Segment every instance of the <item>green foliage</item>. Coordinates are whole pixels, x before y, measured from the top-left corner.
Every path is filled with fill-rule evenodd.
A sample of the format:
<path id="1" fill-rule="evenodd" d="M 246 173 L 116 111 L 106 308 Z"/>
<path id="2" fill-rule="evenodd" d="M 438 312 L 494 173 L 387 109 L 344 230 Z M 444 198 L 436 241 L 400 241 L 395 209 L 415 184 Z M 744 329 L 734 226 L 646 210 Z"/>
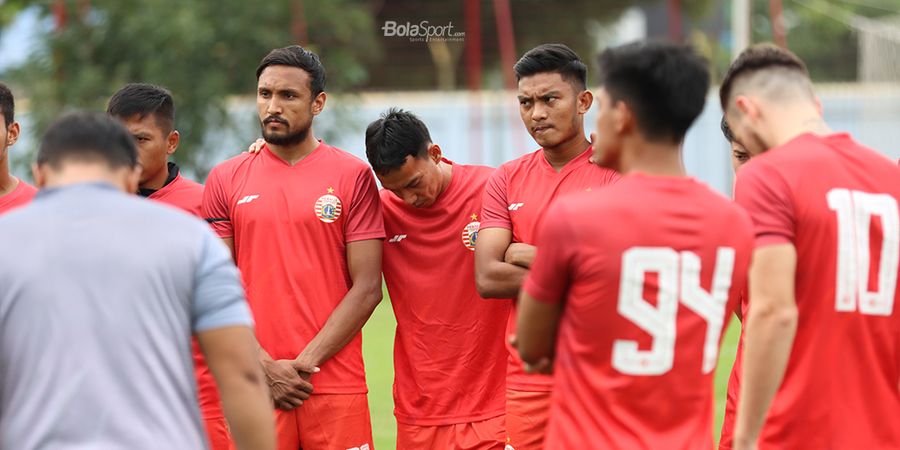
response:
<path id="1" fill-rule="evenodd" d="M 291 27 L 301 18 L 305 20 L 310 47 L 321 56 L 328 72 L 328 89 L 332 92 L 350 88 L 366 81 L 365 62 L 378 51 L 371 17 L 363 0 L 303 0 L 301 16 L 292 0 L 253 2 L 241 0 L 145 0 L 137 3 L 117 0 L 66 1 L 66 20 L 63 26 L 43 37 L 43 49 L 9 74 L 31 101 L 34 122 L 32 132 L 40 133 L 52 118 L 69 108 L 104 110 L 108 97 L 127 82 L 145 82 L 163 85 L 172 91 L 177 109 L 176 125 L 182 133 L 182 143 L 175 157 L 184 166 L 205 174 L 212 162 L 204 158 L 202 147 L 208 132 L 230 126 L 226 110 L 229 95 L 252 95 L 255 90 L 255 69 L 259 61 L 270 49 L 295 43 Z M 54 18 L 52 5 L 45 1 L 19 1 L 17 7 L 38 7 L 43 17 Z"/>

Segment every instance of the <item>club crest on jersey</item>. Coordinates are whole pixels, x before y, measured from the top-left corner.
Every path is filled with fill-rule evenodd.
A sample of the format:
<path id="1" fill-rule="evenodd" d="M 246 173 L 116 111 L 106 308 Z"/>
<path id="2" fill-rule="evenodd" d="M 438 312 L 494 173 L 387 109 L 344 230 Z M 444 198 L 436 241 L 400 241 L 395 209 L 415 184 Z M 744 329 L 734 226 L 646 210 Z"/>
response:
<path id="1" fill-rule="evenodd" d="M 476 214 L 473 214 L 469 217 L 473 220 L 465 226 L 462 232 L 462 241 L 465 246 L 470 250 L 474 251 L 476 241 L 480 226 L 480 222 L 479 222 Z"/>
<path id="2" fill-rule="evenodd" d="M 328 193 L 319 197 L 315 204 L 315 212 L 317 217 L 324 223 L 333 223 L 339 218 L 342 210 L 342 204 L 340 200 L 337 196 L 333 195 L 334 189 L 330 187 L 327 190 Z"/>

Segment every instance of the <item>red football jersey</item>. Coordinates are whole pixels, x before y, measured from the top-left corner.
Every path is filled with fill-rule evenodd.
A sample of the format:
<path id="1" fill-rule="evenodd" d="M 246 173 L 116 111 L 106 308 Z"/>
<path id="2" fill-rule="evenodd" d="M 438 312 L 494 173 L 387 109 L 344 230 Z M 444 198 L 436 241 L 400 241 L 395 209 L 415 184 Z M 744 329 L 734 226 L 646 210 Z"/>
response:
<path id="1" fill-rule="evenodd" d="M 749 212 L 754 224 L 757 248 L 768 245 L 791 243 L 797 250 L 796 297 L 799 317 L 797 331 L 784 379 L 770 408 L 759 440 L 759 448 L 900 448 L 900 315 L 895 308 L 900 232 L 897 201 L 900 196 L 900 168 L 890 160 L 861 145 L 846 134 L 819 136 L 805 133 L 782 146 L 767 151 L 742 167 L 736 179 L 735 200 Z M 753 301 L 751 296 L 749 314 L 752 321 Z"/>
<path id="2" fill-rule="evenodd" d="M 589 160 L 593 148 L 589 149 L 571 161 L 559 173 L 548 163 L 541 149 L 501 165 L 491 177 L 485 189 L 481 228 L 504 228 L 512 231 L 512 242 L 534 245 L 538 226 L 550 204 L 558 198 L 567 194 L 600 188 L 616 181 L 620 177 L 616 172 L 593 165 Z M 551 376 L 526 373 L 516 350 L 507 344 L 508 353 L 507 388 L 524 391 L 550 391 L 552 386 Z M 514 308 L 508 320 L 507 335 L 515 335 L 516 314 Z"/>
<path id="3" fill-rule="evenodd" d="M 391 191 L 381 190 L 387 239 L 384 245 L 383 271 L 397 323 L 394 351 L 395 380 L 394 385 L 395 414 L 399 422 L 419 426 L 434 426 L 483 421 L 504 414 L 506 365 L 498 363 L 505 357 L 505 328 L 510 306 L 508 301 L 486 301 L 477 294 L 474 278 L 474 244 L 477 236 L 484 186 L 493 170 L 487 167 L 453 164 L 450 184 L 431 207 L 415 208 L 406 204 Z"/>
<path id="4" fill-rule="evenodd" d="M 215 167 L 208 176 L 203 203 L 203 213 L 220 237 L 233 237 L 237 264 L 242 274 L 250 306 L 255 318 L 257 338 L 264 349 L 275 359 L 295 359 L 318 332 L 352 286 L 347 264 L 346 244 L 355 241 L 384 238 L 384 231 L 381 207 L 373 174 L 367 165 L 352 155 L 323 143 L 293 167 L 264 147 L 259 154 L 243 153 Z M 322 365 L 312 381 L 317 394 L 357 394 L 367 392 L 363 365 L 360 333 L 343 349 Z"/>
<path id="5" fill-rule="evenodd" d="M 165 204 L 173 206 L 201 218 L 201 206 L 203 194 L 203 185 L 183 177 L 179 173 L 171 182 L 151 194 L 146 198 Z M 223 414 L 220 397 L 215 380 L 206 363 L 195 337 L 192 342 L 194 365 L 198 386 L 199 405 L 204 419 L 210 418 L 222 418 Z"/>
<path id="6" fill-rule="evenodd" d="M 738 206 L 705 185 L 689 178 L 659 177 L 633 174 L 602 190 L 570 196 L 552 206 L 539 237 L 537 257 L 523 289 L 539 301 L 564 303 L 555 356 L 553 401 L 546 443 L 547 449 L 604 448 L 633 449 L 713 448 L 713 376 L 723 329 L 745 285 L 752 246 L 750 219 Z"/>
<path id="7" fill-rule="evenodd" d="M 0 215 L 12 209 L 26 204 L 30 202 L 37 192 L 37 189 L 23 180 L 19 179 L 16 187 L 9 193 L 0 197 Z"/>
<path id="8" fill-rule="evenodd" d="M 161 188 L 150 194 L 147 198 L 182 209 L 182 210 L 198 217 L 202 217 L 201 206 L 203 195 L 203 185 L 183 177 L 180 172 L 172 181 Z"/>

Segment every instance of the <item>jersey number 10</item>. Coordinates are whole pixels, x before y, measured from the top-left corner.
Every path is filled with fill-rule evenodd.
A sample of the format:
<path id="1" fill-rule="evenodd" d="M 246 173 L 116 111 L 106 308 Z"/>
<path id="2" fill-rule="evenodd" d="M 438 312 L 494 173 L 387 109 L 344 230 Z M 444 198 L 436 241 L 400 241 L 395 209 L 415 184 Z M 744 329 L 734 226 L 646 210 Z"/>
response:
<path id="1" fill-rule="evenodd" d="M 827 193 L 828 207 L 836 213 L 837 223 L 837 256 L 835 300 L 835 309 L 840 312 L 853 312 L 858 310 L 861 314 L 884 316 L 892 315 L 898 272 L 898 245 L 900 245 L 900 227 L 897 202 L 892 196 L 885 194 L 875 194 L 839 188 L 834 188 Z M 869 290 L 871 258 L 871 240 L 870 231 L 873 216 L 880 217 L 882 238 L 876 288 L 874 292 Z"/>
<path id="2" fill-rule="evenodd" d="M 672 369 L 674 359 L 678 305 L 682 303 L 705 320 L 707 324 L 703 353 L 702 370 L 704 374 L 711 372 L 716 365 L 719 341 L 726 314 L 725 310 L 732 281 L 735 253 L 734 248 L 718 247 L 712 282 L 712 289 L 708 292 L 700 286 L 701 260 L 697 254 L 687 251 L 678 252 L 672 248 L 662 247 L 633 247 L 623 253 L 618 303 L 618 312 L 654 338 L 649 350 L 640 350 L 637 341 L 620 339 L 613 343 L 612 364 L 615 369 L 628 375 L 661 375 Z M 646 273 L 656 273 L 658 277 L 658 292 L 655 306 L 644 299 L 645 277 Z"/>

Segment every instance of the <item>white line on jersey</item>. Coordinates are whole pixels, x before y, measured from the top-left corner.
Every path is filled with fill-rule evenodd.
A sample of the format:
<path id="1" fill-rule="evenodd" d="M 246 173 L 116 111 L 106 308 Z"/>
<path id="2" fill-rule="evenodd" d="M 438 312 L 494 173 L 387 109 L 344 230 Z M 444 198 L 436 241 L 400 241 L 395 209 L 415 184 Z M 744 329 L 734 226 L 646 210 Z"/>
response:
<path id="1" fill-rule="evenodd" d="M 241 199 L 237 202 L 237 206 L 245 203 L 249 203 L 258 198 L 259 198 L 259 195 L 247 195 Z"/>
<path id="2" fill-rule="evenodd" d="M 392 237 L 388 242 L 391 243 L 397 243 L 406 238 L 407 238 L 407 235 L 405 234 L 400 234 Z"/>
<path id="3" fill-rule="evenodd" d="M 524 206 L 524 203 L 513 203 L 508 206 L 508 210 L 513 211 L 515 211 L 519 209 Z"/>

